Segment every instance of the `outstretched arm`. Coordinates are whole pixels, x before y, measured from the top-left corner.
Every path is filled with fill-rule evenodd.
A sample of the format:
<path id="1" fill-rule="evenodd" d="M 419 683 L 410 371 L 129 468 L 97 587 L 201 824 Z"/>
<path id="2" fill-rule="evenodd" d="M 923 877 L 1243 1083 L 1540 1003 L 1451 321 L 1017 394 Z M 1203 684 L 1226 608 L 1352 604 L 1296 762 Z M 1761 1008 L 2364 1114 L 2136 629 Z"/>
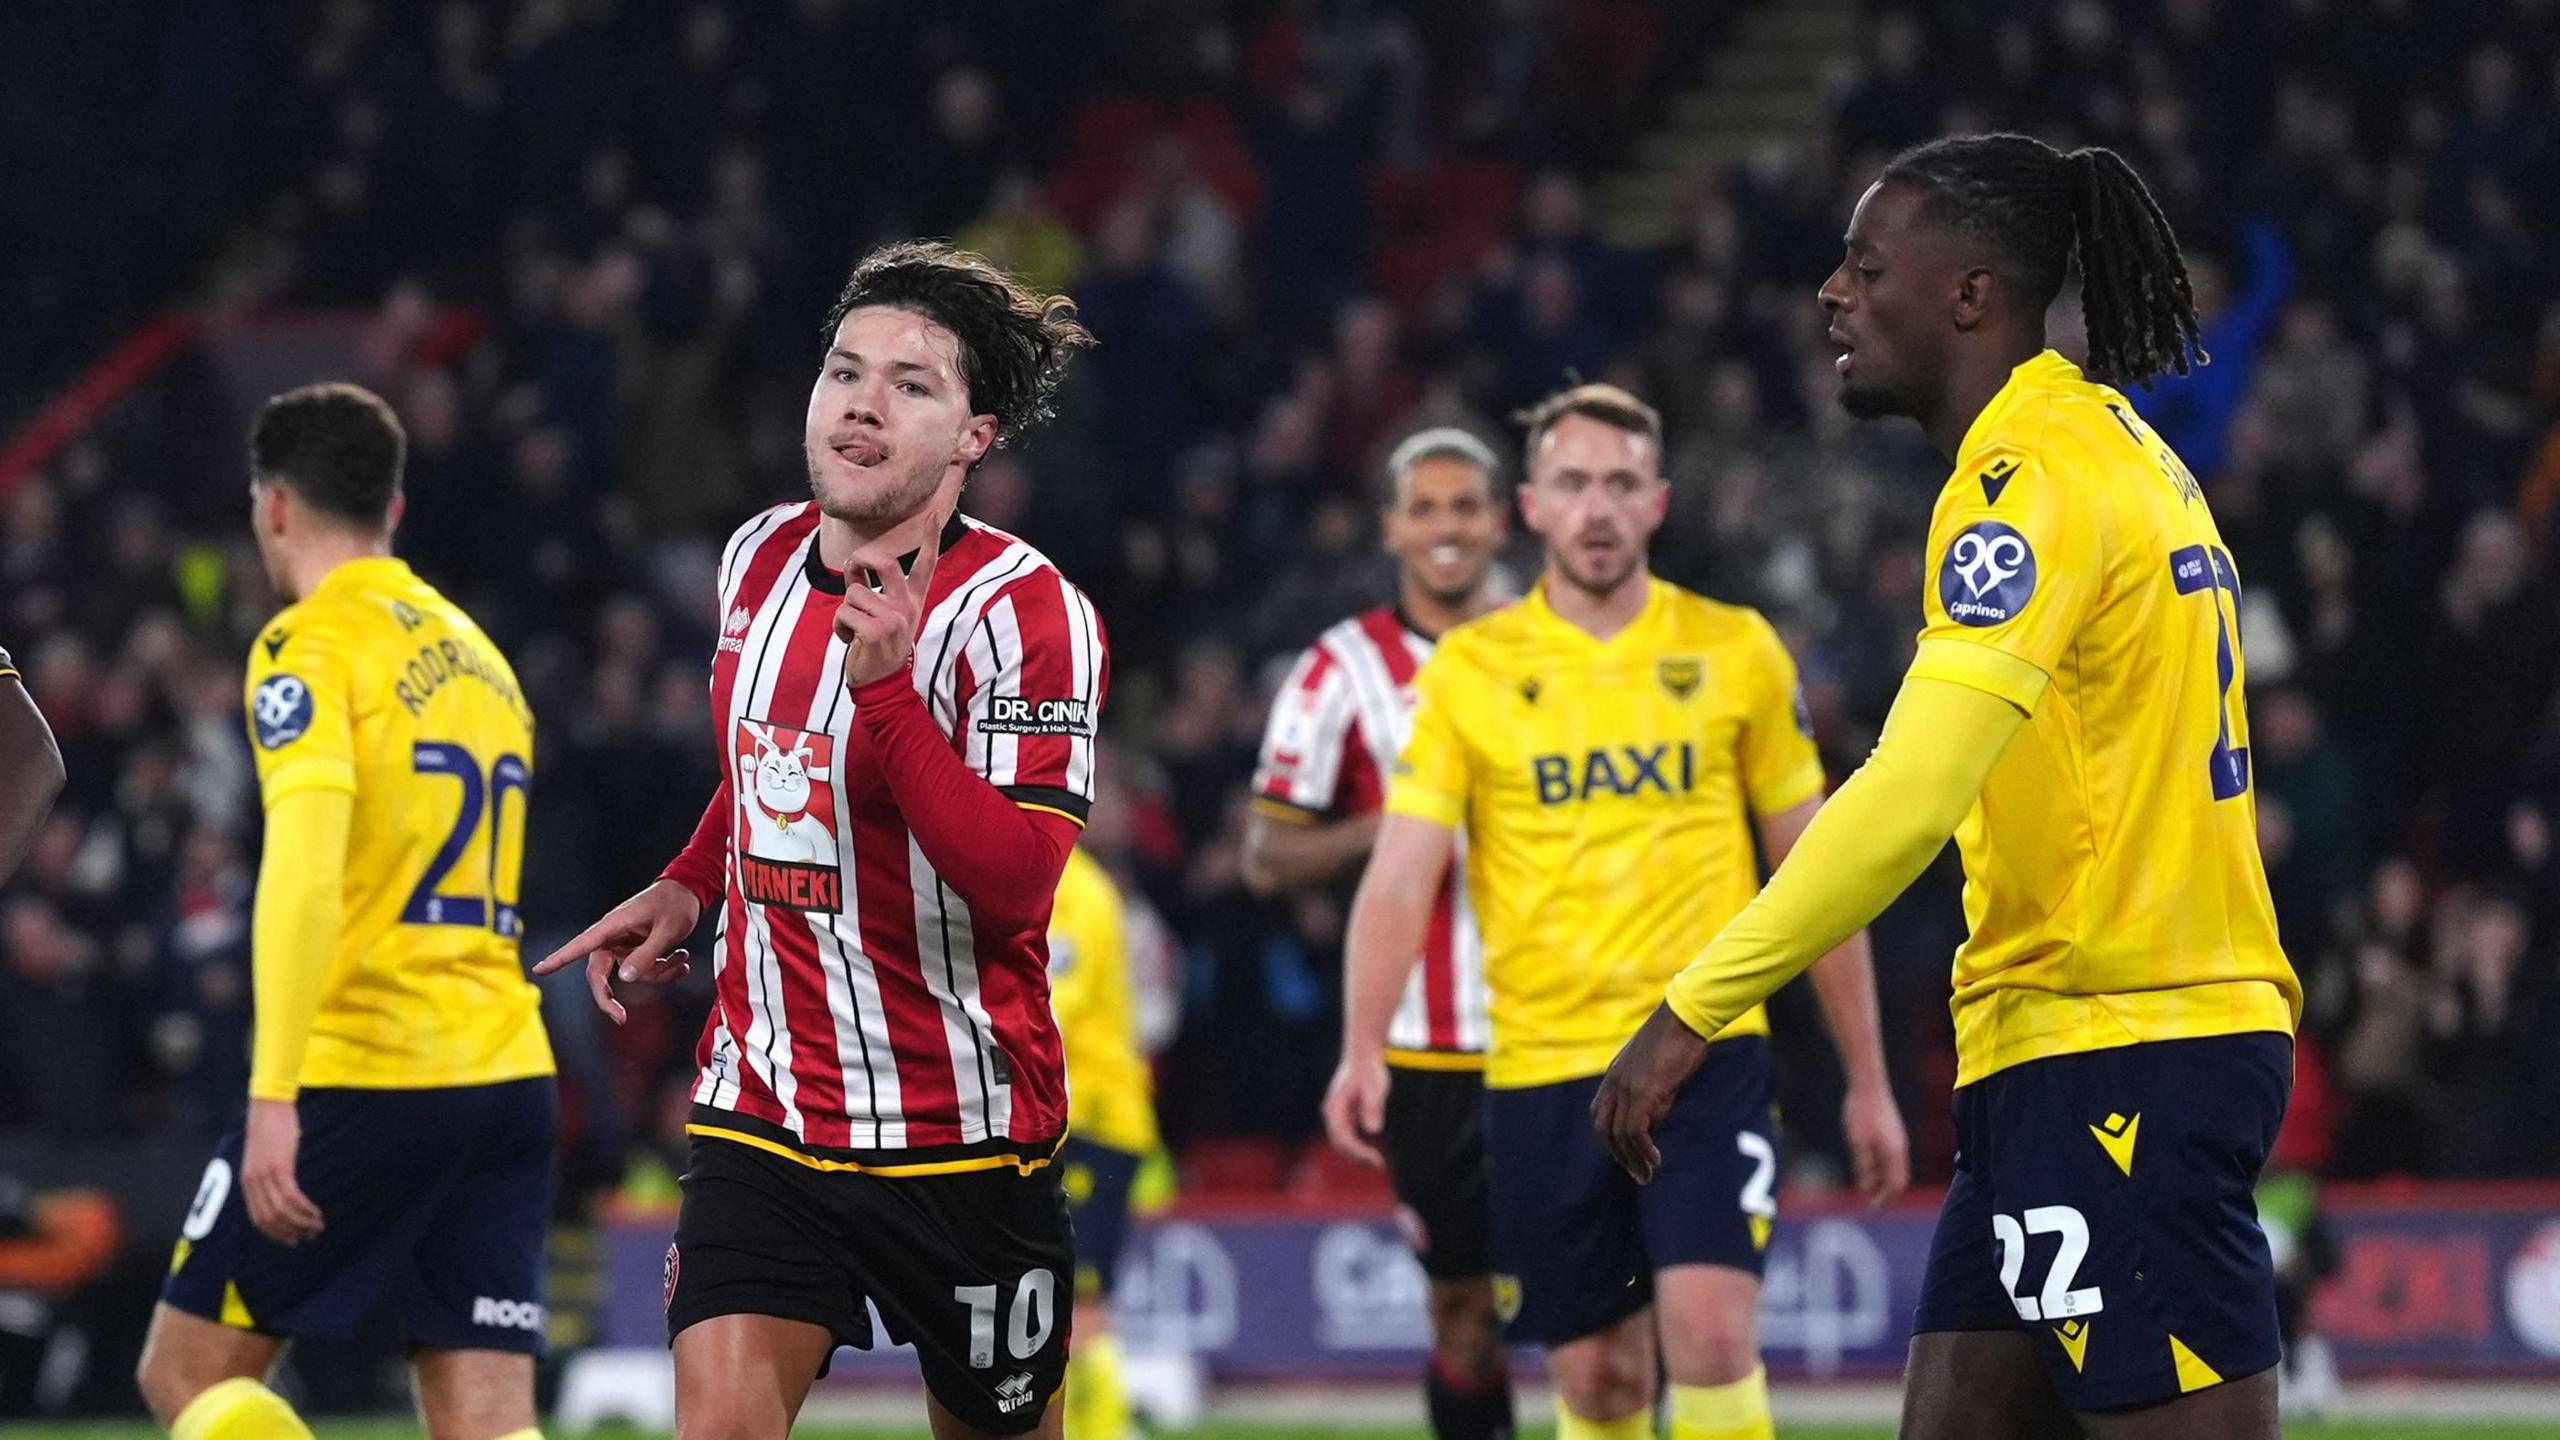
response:
<path id="1" fill-rule="evenodd" d="M 1670 983 L 1665 1002 L 1620 1054 L 1594 1103 L 1595 1122 L 1619 1159 L 1638 1179 L 1649 1179 L 1658 1158 L 1649 1133 L 1679 1087 L 1697 1067 L 1709 1038 L 1870 922 L 1944 848 L 2026 716 L 2013 701 L 1956 681 L 1917 675 L 1905 680 L 1872 756 L 1821 809 L 1763 891 Z M 1993 651 L 1979 650 L 1986 663 L 2030 669 Z"/>
<path id="2" fill-rule="evenodd" d="M 1811 978 L 1842 1063 L 1846 1084 L 1842 1108 L 1843 1129 L 1856 1188 L 1873 1203 L 1883 1203 L 1908 1185 L 1908 1138 L 1888 1081 L 1870 946 L 1863 927 L 1811 966 Z M 1783 864 L 1823 806 L 1817 798 L 1762 819 L 1759 829 L 1772 866 Z"/>

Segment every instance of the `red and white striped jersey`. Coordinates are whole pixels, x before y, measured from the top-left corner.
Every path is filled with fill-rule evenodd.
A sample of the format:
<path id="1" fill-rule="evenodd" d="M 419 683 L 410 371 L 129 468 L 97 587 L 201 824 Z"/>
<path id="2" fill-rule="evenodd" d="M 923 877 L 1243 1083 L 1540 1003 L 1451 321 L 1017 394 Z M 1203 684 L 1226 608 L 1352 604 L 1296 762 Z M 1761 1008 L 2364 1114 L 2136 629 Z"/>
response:
<path id="1" fill-rule="evenodd" d="M 844 581 L 819 561 L 816 506 L 806 501 L 762 512 L 732 536 L 719 567 L 721 634 L 710 687 L 731 812 L 714 966 L 716 1000 L 698 1050 L 697 1107 L 760 1123 L 738 1129 L 814 1152 L 895 1152 L 899 1164 L 1033 1150 L 1062 1135 L 1068 1114 L 1063 1054 L 1048 995 L 1045 924 L 1012 934 L 979 923 L 910 834 L 842 678 L 845 649 L 832 627 Z M 1029 544 L 958 517 L 943 532 L 911 678 L 932 719 L 972 770 L 1018 804 L 1083 819 L 1094 790 L 1096 724 L 1107 677 L 1106 641 L 1090 602 Z"/>
<path id="2" fill-rule="evenodd" d="M 1256 802 L 1283 821 L 1366 814 L 1382 807 L 1386 783 L 1409 732 L 1414 706 L 1412 680 L 1434 646 L 1392 607 L 1382 607 L 1333 625 L 1297 659 L 1280 688 L 1266 730 L 1255 781 Z M 1391 1050 L 1469 1054 L 1483 1052 L 1489 1036 L 1482 942 L 1464 884 L 1463 833 L 1459 851 L 1431 920 L 1423 955 L 1391 1024 L 1387 1044 Z"/>

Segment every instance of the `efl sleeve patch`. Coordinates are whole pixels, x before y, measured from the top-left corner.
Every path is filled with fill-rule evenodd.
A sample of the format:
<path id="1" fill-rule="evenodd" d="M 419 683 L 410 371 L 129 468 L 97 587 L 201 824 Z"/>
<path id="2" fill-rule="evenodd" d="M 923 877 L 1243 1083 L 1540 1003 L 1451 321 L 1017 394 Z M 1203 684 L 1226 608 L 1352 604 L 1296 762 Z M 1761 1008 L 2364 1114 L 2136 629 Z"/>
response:
<path id="1" fill-rule="evenodd" d="M 2001 625 L 2019 616 L 2034 595 L 2038 577 L 2035 557 L 2025 537 L 2005 523 L 1981 520 L 1956 535 L 1942 557 L 1938 578 L 1938 595 L 1947 617 L 1962 625 L 1979 628 Z"/>
<path id="2" fill-rule="evenodd" d="M 290 673 L 279 673 L 265 680 L 254 693 L 251 704 L 255 736 L 262 749 L 276 750 L 302 737 L 310 728 L 314 715 L 314 701 L 310 687 L 299 677 Z"/>

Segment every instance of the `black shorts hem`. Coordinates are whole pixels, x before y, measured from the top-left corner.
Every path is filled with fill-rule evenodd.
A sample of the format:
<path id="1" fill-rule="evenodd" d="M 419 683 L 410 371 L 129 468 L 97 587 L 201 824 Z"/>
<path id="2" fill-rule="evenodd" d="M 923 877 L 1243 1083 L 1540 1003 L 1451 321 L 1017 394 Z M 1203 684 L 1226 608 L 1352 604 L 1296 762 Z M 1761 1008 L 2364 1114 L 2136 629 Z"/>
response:
<path id="1" fill-rule="evenodd" d="M 419 1335 L 413 1330 L 404 1340 L 403 1353 L 480 1351 L 507 1354 L 519 1354 L 539 1358 L 548 1353 L 546 1339 L 540 1331 L 513 1332 L 502 1338 L 483 1334 L 457 1339 L 441 1335 Z"/>
<path id="2" fill-rule="evenodd" d="M 1524 1327 L 1515 1320 L 1504 1325 L 1503 1338 L 1508 1344 L 1527 1344 L 1553 1348 L 1591 1337 L 1613 1328 L 1654 1303 L 1655 1297 L 1650 1284 L 1630 1288 L 1629 1297 L 1615 1305 L 1596 1310 L 1592 1318 L 1563 1320 L 1546 1326 Z"/>
<path id="3" fill-rule="evenodd" d="M 221 1326 L 227 1330 L 279 1340 L 290 1340 L 303 1338 L 338 1339 L 350 1338 L 355 1332 L 352 1328 L 343 1330 L 324 1327 L 286 1327 L 256 1324 L 246 1327 L 230 1324 L 222 1319 L 218 1308 L 208 1308 L 188 1296 L 176 1294 L 165 1288 L 157 1298 L 159 1303 L 188 1316 Z"/>
<path id="4" fill-rule="evenodd" d="M 682 1312 L 670 1311 L 667 1316 L 668 1347 L 671 1351 L 678 1337 L 693 1326 L 712 1320 L 740 1315 L 765 1317 L 810 1324 L 827 1331 L 834 1342 L 818 1373 L 822 1378 L 831 1366 L 833 1348 L 847 1347 L 869 1351 L 874 1343 L 871 1333 L 851 1334 L 819 1305 L 795 1296 L 747 1296 L 734 1300 L 714 1300 L 685 1308 Z"/>
<path id="5" fill-rule="evenodd" d="M 2073 1409 L 2092 1413 L 2151 1408 L 2183 1398 L 2190 1394 L 2201 1394 L 2252 1378 L 2273 1368 L 2277 1362 L 2270 1360 L 2240 1373 L 2224 1377 L 2215 1384 L 2192 1391 L 2182 1390 L 2174 1369 L 2166 1369 L 2143 1381 L 2128 1380 L 2081 1390 L 2064 1389 L 2065 1400 Z"/>

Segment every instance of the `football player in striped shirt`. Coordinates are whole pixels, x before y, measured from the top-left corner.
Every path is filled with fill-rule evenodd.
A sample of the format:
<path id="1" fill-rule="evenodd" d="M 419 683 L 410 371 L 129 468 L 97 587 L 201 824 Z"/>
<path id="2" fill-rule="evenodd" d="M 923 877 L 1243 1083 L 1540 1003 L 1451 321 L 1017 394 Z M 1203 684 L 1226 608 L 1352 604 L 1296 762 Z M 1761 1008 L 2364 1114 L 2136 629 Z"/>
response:
<path id="1" fill-rule="evenodd" d="M 2238 626 L 2239 576 L 2194 476 L 2113 387 L 2187 367 L 2198 331 L 2186 270 L 2169 224 L 2131 166 L 2103 148 L 2064 153 L 2025 135 L 1942 138 L 1897 156 L 1855 206 L 1841 263 L 1822 287 L 1845 408 L 1858 417 L 1909 416 L 1953 466 L 1931 520 L 1923 634 L 1878 743 L 1755 900 L 1670 985 L 1666 1000 L 1613 1065 L 1594 1117 L 1624 1165 L 1651 1174 L 1653 1121 L 1722 1028 L 1890 901 L 1954 837 L 1965 862 L 1968 936 L 1954 958 L 1958 1156 L 1917 1305 L 1901 1434 L 1908 1440 L 2276 1436 L 2279 1339 L 2274 1269 L 2251 1194 L 2286 1111 L 2301 989 L 2280 947 L 2256 832 Z M 2046 316 L 2076 258 L 2088 341 L 2086 372 L 2045 346 Z"/>
<path id="2" fill-rule="evenodd" d="M 1262 746 L 1242 864 L 1247 884 L 1263 895 L 1327 885 L 1356 877 L 1380 824 L 1387 779 L 1410 726 L 1414 676 L 1441 634 L 1501 603 L 1491 564 L 1508 528 L 1496 456 L 1478 437 L 1455 427 L 1433 427 L 1408 436 L 1390 454 L 1381 534 L 1398 565 L 1397 600 L 1332 626 L 1296 660 L 1276 695 Z M 1394 1076 L 1378 1145 L 1397 1198 L 1399 1219 L 1428 1279 L 1432 1351 L 1425 1375 L 1427 1408 L 1437 1440 L 1495 1440 L 1513 1429 L 1513 1408 L 1493 1290 L 1481 1117 L 1487 1024 L 1482 943 L 1459 864 L 1452 864 L 1434 905 L 1419 960 L 1389 1028 L 1385 1058 Z"/>
<path id="3" fill-rule="evenodd" d="M 182 1226 L 137 1376 L 146 1404 L 177 1440 L 282 1440 L 310 1433 L 264 1378 L 290 1339 L 354 1337 L 386 1305 L 397 1310 L 429 1435 L 457 1440 L 536 1440 L 533 1375 L 544 1341 L 543 1264 L 556 1156 L 554 1057 L 519 955 L 518 885 L 534 771 L 534 719 L 506 658 L 471 619 L 390 553 L 403 496 L 404 434 L 387 404 L 353 384 L 319 384 L 274 397 L 259 412 L 250 441 L 254 537 L 271 583 L 291 601 L 250 647 L 244 699 L 266 821 L 251 940 L 255 1020 L 245 1128 L 220 1144 Z"/>
<path id="4" fill-rule="evenodd" d="M 62 757 L 48 725 L 21 682 L 20 674 L 6 651 L 0 649 L 0 883 L 5 883 L 32 844 L 66 779 Z"/>
<path id="5" fill-rule="evenodd" d="M 680 1432 L 780 1438 L 837 1345 L 871 1346 L 870 1305 L 918 1353 L 936 1435 L 1058 1434 L 1056 1395 L 1066 1369 L 1076 1252 L 1054 1158 L 1068 1122 L 1066 1076 L 1046 972 L 1051 904 L 1093 794 L 1096 725 L 1108 675 L 1103 633 L 1088 600 L 1024 541 L 956 516 L 957 495 L 977 460 L 1042 420 L 1072 352 L 1090 341 L 1065 298 L 1039 296 L 980 258 L 924 241 L 878 249 L 855 267 L 831 314 L 803 435 L 813 497 L 751 518 L 725 547 L 716 614 L 735 617 L 712 661 L 712 711 L 723 778 L 689 844 L 658 880 L 543 962 L 544 971 L 583 959 L 596 1003 L 619 1022 L 614 983 L 664 983 L 690 968 L 680 944 L 704 912 L 716 914 L 715 1001 L 701 1040 L 681 1212 L 665 1266 Z"/>
<path id="6" fill-rule="evenodd" d="M 1624 389 L 1593 383 L 1557 393 L 1530 412 L 1522 518 L 1545 542 L 1546 572 L 1527 598 L 1449 631 L 1415 679 L 1415 711 L 1349 925 L 1343 1058 L 1324 1106 L 1329 1134 L 1345 1152 L 1367 1155 L 1394 1090 L 1382 1055 L 1392 1013 L 1462 834 L 1469 893 L 1481 918 L 1492 1021 L 1483 1108 L 1497 1295 L 1511 1340 L 1544 1346 L 1557 1384 L 1558 1440 L 1633 1440 L 1653 1433 L 1657 1367 L 1669 1378 L 1672 1440 L 1766 1440 L 1772 1433 L 1756 1323 L 1762 1261 L 1774 1221 L 1777 1156 L 1766 1018 L 1756 1010 L 1721 1041 L 1665 1126 L 1665 1181 L 1640 1190 L 1591 1132 L 1589 1106 L 1611 1057 L 1657 1005 L 1660 984 L 1757 889 L 1757 844 L 1782 857 L 1822 805 L 1826 777 L 1804 718 L 1794 665 L 1773 627 L 1756 612 L 1696 595 L 1652 576 L 1646 555 L 1667 506 L 1658 414 Z M 1879 1199 L 1905 1183 L 1907 1144 L 1887 1083 L 1867 945 L 1851 935 L 1813 977 L 1850 1080 L 1843 1118 L 1860 1186 Z"/>

